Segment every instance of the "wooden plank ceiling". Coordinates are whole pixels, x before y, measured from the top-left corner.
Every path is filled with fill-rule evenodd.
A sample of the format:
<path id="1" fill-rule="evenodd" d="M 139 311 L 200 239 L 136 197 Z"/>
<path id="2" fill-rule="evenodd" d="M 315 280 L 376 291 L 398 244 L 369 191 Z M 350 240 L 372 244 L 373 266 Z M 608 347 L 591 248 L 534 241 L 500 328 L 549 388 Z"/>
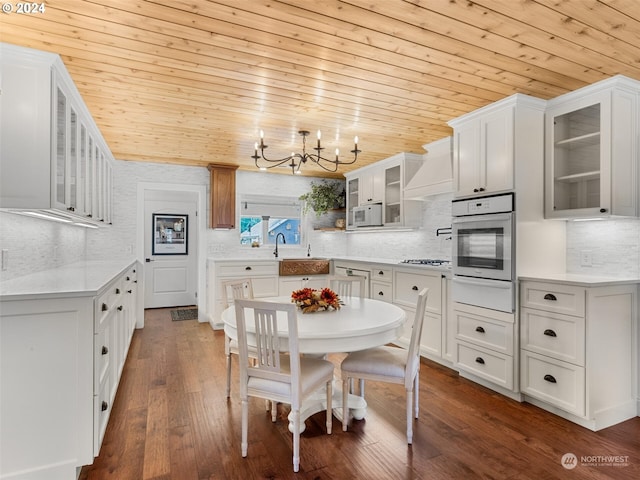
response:
<path id="1" fill-rule="evenodd" d="M 202 165 L 212 162 L 233 163 L 244 169 L 255 169 L 251 156 L 261 128 L 272 157 L 302 150 L 298 130 L 311 130 L 310 143 L 315 143 L 315 130 L 322 129 L 325 151 L 351 151 L 355 134 L 362 152 L 356 165 L 341 168 L 339 174 L 401 152 L 424 152 L 422 145 L 452 134 L 446 121 L 517 92 L 548 99 L 619 73 L 640 80 L 640 3 L 636 0 L 266 0 L 46 0 L 45 13 L 0 15 L 0 40 L 60 54 L 116 158 L 126 160 Z M 323 171 L 305 166 L 305 174 L 323 176 Z M 285 167 L 271 170 L 289 174 Z"/>

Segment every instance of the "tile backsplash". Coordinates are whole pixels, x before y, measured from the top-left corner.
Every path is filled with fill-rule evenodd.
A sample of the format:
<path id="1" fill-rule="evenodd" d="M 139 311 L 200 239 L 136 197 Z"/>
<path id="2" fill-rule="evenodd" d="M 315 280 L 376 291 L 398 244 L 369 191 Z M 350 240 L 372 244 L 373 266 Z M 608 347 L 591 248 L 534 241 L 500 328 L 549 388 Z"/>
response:
<path id="1" fill-rule="evenodd" d="M 619 278 L 640 278 L 640 219 L 608 219 L 596 221 L 567 221 L 567 272 L 580 274 L 609 276 Z M 589 263 L 589 258 L 591 265 L 586 265 L 583 263 Z"/>
<path id="2" fill-rule="evenodd" d="M 0 248 L 8 250 L 8 268 L 0 273 L 3 280 L 88 258 L 119 258 L 135 256 L 137 212 L 137 186 L 139 182 L 172 183 L 209 186 L 209 174 L 206 168 L 119 161 L 114 164 L 114 226 L 96 231 L 0 212 Z M 300 247 L 287 246 L 283 251 L 283 256 L 305 256 L 310 243 L 312 256 L 379 258 L 399 260 L 409 258 L 451 258 L 452 243 L 449 235 L 436 236 L 436 229 L 451 226 L 451 193 L 429 197 L 421 202 L 425 227 L 417 230 L 364 233 L 325 232 L 312 229 L 317 222 L 313 214 L 306 217 L 308 236 Z M 622 277 L 640 277 L 640 219 L 616 219 L 610 220 L 567 223 L 567 272 Z M 315 178 L 253 172 L 237 171 L 237 193 L 270 194 L 274 192 L 296 197 L 308 191 L 310 182 Z M 239 245 L 238 231 L 207 230 L 207 258 L 273 258 L 273 249 L 268 247 L 250 248 Z M 585 252 L 591 260 L 591 266 L 583 265 Z"/>

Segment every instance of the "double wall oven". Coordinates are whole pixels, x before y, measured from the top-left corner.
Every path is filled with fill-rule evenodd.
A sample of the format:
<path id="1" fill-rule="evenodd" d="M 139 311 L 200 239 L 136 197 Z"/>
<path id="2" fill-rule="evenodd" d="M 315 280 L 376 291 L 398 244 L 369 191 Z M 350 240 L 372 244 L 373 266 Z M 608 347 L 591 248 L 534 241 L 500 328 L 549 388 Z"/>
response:
<path id="1" fill-rule="evenodd" d="M 513 312 L 515 307 L 515 226 L 514 193 L 508 193 L 477 198 L 454 200 L 452 206 L 452 236 L 453 240 L 452 269 L 452 298 L 456 302 L 507 312 Z"/>

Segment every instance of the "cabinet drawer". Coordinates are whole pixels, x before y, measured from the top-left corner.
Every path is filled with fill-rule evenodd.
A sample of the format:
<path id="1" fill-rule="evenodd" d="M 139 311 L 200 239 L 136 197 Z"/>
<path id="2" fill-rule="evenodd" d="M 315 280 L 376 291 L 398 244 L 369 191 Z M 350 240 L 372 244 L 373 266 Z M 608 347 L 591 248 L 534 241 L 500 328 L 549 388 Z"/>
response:
<path id="1" fill-rule="evenodd" d="M 457 356 L 458 360 L 457 367 L 484 379 L 510 390 L 513 390 L 514 382 L 513 367 L 514 361 L 513 357 L 501 354 L 494 351 L 460 342 L 457 343 Z"/>
<path id="2" fill-rule="evenodd" d="M 462 311 L 455 310 L 456 328 L 456 338 L 462 340 L 466 341 L 475 345 L 485 347 L 507 355 L 513 355 L 514 347 L 514 327 L 512 323 L 506 323 L 499 320 L 489 318 Z"/>
<path id="3" fill-rule="evenodd" d="M 584 367 L 585 357 L 585 318 L 523 308 L 521 316 L 521 348 Z"/>
<path id="4" fill-rule="evenodd" d="M 112 406 L 110 402 L 111 392 L 111 384 L 110 377 L 108 374 L 101 385 L 97 395 L 94 396 L 94 455 L 98 457 L 108 422 Z"/>
<path id="5" fill-rule="evenodd" d="M 521 306 L 570 315 L 581 316 L 585 315 L 585 288 L 566 285 L 532 282 L 523 282 L 521 289 Z"/>
<path id="6" fill-rule="evenodd" d="M 374 266 L 371 269 L 371 280 L 374 281 L 392 283 L 392 268 L 381 268 Z"/>
<path id="7" fill-rule="evenodd" d="M 112 356 L 111 331 L 110 325 L 106 325 L 106 327 L 94 335 L 94 393 L 98 393 L 100 386 L 103 382 L 105 377 L 109 377 L 110 367 L 110 360 Z"/>
<path id="8" fill-rule="evenodd" d="M 108 316 L 117 306 L 122 304 L 123 300 L 123 293 L 124 291 L 122 279 L 120 277 L 117 281 L 108 286 L 106 290 L 95 300 L 95 327 L 96 331 L 103 329 L 102 325 Z"/>
<path id="9" fill-rule="evenodd" d="M 250 276 L 269 275 L 278 275 L 278 266 L 277 262 L 239 262 L 237 263 L 216 265 L 215 267 L 217 276 L 222 277 L 232 277 L 241 278 Z"/>
<path id="10" fill-rule="evenodd" d="M 393 302 L 415 309 L 419 292 L 425 288 L 429 288 L 426 310 L 433 313 L 441 314 L 441 301 L 442 281 L 441 274 L 437 273 L 412 273 L 394 270 L 393 293 Z"/>
<path id="11" fill-rule="evenodd" d="M 522 392 L 526 394 L 562 409 L 583 417 L 585 413 L 585 372 L 584 368 L 569 363 L 563 362 L 530 352 L 522 351 Z"/>
<path id="12" fill-rule="evenodd" d="M 372 280 L 370 294 L 371 298 L 388 302 L 392 302 L 392 287 L 390 284 Z"/>

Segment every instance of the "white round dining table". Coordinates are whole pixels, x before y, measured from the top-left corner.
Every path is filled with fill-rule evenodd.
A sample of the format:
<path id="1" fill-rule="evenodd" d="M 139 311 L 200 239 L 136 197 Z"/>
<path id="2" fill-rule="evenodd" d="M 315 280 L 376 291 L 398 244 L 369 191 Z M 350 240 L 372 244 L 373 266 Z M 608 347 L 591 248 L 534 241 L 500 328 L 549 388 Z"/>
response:
<path id="1" fill-rule="evenodd" d="M 401 336 L 406 318 L 405 310 L 390 303 L 368 298 L 346 297 L 341 299 L 343 304 L 339 310 L 304 313 L 298 308 L 298 340 L 300 353 L 309 354 L 347 353 L 383 345 L 395 341 Z M 326 410 L 326 402 L 322 394 L 306 402 L 301 410 L 301 421 L 320 411 Z M 225 334 L 234 340 L 238 338 L 234 307 L 230 306 L 222 314 Z M 363 397 L 349 394 L 349 405 L 352 416 L 357 419 L 365 418 L 367 404 Z M 342 395 L 341 388 L 334 388 L 332 398 L 334 414 L 341 418 Z M 258 300 L 284 303 L 291 303 L 290 297 L 269 297 Z M 287 322 L 283 320 L 280 332 L 281 340 L 287 340 Z M 247 321 L 247 334 L 251 343 L 252 323 Z"/>
<path id="2" fill-rule="evenodd" d="M 392 304 L 369 298 L 347 297 L 341 299 L 344 305 L 338 310 L 322 311 L 310 313 L 304 313 L 298 308 L 298 337 L 300 353 L 317 354 L 350 352 L 383 345 L 397 339 L 401 336 L 406 317 L 404 310 Z M 237 340 L 237 329 L 235 319 L 235 310 L 233 306 L 222 312 L 225 333 L 232 339 Z M 290 303 L 290 297 L 269 297 L 258 300 L 284 303 Z M 287 324 L 283 321 L 280 333 L 282 338 L 287 338 Z M 247 323 L 247 334 L 251 334 L 252 326 Z"/>

